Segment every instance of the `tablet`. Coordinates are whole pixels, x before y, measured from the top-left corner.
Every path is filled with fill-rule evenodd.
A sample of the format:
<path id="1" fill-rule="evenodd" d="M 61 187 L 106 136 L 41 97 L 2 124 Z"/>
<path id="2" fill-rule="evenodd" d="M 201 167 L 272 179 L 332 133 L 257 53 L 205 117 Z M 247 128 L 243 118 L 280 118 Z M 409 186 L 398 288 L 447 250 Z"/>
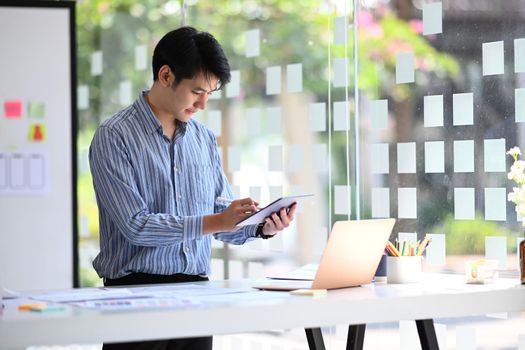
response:
<path id="1" fill-rule="evenodd" d="M 236 226 L 256 225 L 265 222 L 265 219 L 273 213 L 278 211 L 283 207 L 287 208 L 293 205 L 294 203 L 309 197 L 313 197 L 313 194 L 306 194 L 302 195 L 282 197 L 276 200 L 258 211 L 253 213 L 244 219 L 238 222 Z"/>

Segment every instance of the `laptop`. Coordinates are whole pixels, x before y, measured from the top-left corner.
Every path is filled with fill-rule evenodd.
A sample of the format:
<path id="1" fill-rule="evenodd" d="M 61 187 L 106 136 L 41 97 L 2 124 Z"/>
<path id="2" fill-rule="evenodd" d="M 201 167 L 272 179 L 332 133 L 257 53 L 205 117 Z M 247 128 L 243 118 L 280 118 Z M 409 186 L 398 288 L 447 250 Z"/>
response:
<path id="1" fill-rule="evenodd" d="M 298 289 L 331 289 L 352 287 L 370 283 L 372 280 L 395 223 L 395 219 L 373 219 L 367 220 L 338 221 L 334 224 L 313 280 L 269 279 L 258 282 L 251 287 L 264 290 L 288 291 Z"/>

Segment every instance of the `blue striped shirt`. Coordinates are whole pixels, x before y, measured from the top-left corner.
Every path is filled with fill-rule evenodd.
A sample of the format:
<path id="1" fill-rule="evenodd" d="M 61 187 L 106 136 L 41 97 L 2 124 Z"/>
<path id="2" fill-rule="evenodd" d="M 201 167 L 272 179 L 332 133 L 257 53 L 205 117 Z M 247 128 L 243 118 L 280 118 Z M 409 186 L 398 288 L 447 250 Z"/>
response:
<path id="1" fill-rule="evenodd" d="M 134 104 L 110 117 L 99 126 L 91 143 L 89 158 L 99 212 L 100 240 L 100 252 L 94 260 L 93 265 L 99 276 L 114 279 L 136 272 L 166 275 L 180 273 L 195 275 L 210 275 L 211 234 L 203 235 L 203 216 L 224 211 L 226 207 L 214 199 L 220 197 L 232 198 L 232 192 L 222 168 L 215 137 L 211 131 L 193 119 L 187 123 L 177 122 L 176 134 L 173 141 L 163 135 L 162 128 L 145 99 L 146 91 L 141 93 Z M 246 226 L 238 231 L 212 234 L 216 239 L 235 244 L 242 244 L 256 235 L 256 226 Z"/>

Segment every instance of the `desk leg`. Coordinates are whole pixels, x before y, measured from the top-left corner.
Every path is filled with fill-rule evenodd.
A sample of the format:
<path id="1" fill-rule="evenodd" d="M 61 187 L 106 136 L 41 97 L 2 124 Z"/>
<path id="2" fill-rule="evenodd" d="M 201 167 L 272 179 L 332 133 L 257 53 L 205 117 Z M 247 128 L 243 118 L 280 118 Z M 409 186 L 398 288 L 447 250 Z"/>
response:
<path id="1" fill-rule="evenodd" d="M 358 325 L 351 325 L 349 326 L 346 349 L 349 350 L 362 350 L 363 348 L 366 324 L 362 324 Z"/>
<path id="2" fill-rule="evenodd" d="M 439 350 L 439 346 L 438 344 L 434 326 L 433 319 L 427 319 L 423 320 L 416 320 L 416 324 L 421 344 L 422 350 Z"/>
<path id="3" fill-rule="evenodd" d="M 310 350 L 325 350 L 325 347 L 321 330 L 320 328 L 306 328 L 305 330 L 308 343 L 309 347 Z"/>

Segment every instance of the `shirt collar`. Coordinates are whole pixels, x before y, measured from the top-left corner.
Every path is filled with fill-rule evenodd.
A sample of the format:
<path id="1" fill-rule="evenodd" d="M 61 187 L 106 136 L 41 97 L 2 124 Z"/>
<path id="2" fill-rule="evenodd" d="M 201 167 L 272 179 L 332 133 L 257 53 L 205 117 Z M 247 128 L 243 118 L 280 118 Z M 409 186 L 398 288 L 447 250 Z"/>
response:
<path id="1" fill-rule="evenodd" d="M 146 100 L 146 96 L 149 90 L 145 90 L 140 93 L 138 99 L 134 102 L 135 107 L 139 113 L 139 121 L 144 127 L 146 132 L 150 134 L 156 132 L 160 133 L 162 136 L 162 126 L 160 122 L 152 111 L 150 106 Z M 176 137 L 183 137 L 186 132 L 188 123 L 176 120 Z"/>

